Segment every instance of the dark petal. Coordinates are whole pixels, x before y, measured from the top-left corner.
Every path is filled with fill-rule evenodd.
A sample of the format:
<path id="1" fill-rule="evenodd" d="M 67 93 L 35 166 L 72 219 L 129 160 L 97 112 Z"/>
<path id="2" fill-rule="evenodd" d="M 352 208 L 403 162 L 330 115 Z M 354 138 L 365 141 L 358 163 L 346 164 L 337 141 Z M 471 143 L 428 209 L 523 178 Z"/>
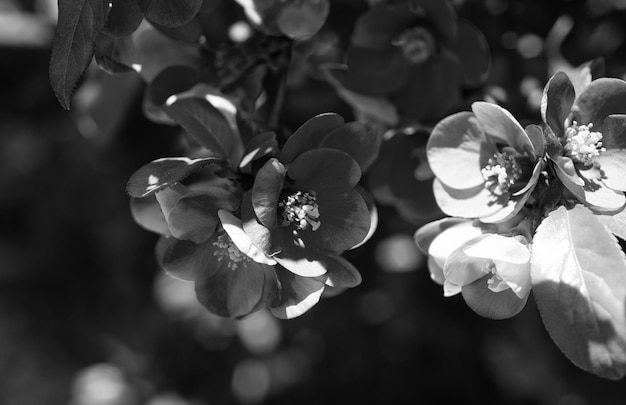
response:
<path id="1" fill-rule="evenodd" d="M 362 280 L 360 273 L 352 263 L 340 256 L 336 255 L 327 255 L 327 269 L 328 267 L 327 277 L 325 284 L 331 287 L 338 288 L 352 288 L 358 286 Z"/>
<path id="2" fill-rule="evenodd" d="M 559 72 L 552 76 L 544 88 L 541 104 L 541 112 L 543 121 L 549 126 L 557 137 L 562 138 L 564 135 L 564 122 L 571 112 L 575 97 L 575 90 L 568 76 L 564 72 Z"/>
<path id="3" fill-rule="evenodd" d="M 193 281 L 200 277 L 208 277 L 214 273 L 216 269 L 213 265 L 215 260 L 213 243 L 216 239 L 212 238 L 206 242 L 201 244 L 197 244 L 190 241 L 182 241 L 172 237 L 161 237 L 156 246 L 156 258 L 159 265 L 167 274 L 175 278 L 187 281 Z"/>
<path id="4" fill-rule="evenodd" d="M 297 317 L 303 314 L 319 302 L 321 295 L 325 288 L 323 278 L 301 277 L 283 268 L 277 267 L 276 272 L 282 288 L 280 304 L 271 308 L 271 312 L 277 317 L 281 319 L 289 319 Z"/>
<path id="5" fill-rule="evenodd" d="M 243 229 L 250 238 L 254 246 L 261 250 L 265 255 L 271 256 L 281 251 L 280 242 L 280 238 L 276 236 L 276 233 L 272 233 L 269 229 L 260 223 L 253 209 L 251 197 L 251 192 L 247 192 L 242 198 L 241 211 Z"/>
<path id="6" fill-rule="evenodd" d="M 272 158 L 258 171 L 253 186 L 251 195 L 253 208 L 257 218 L 266 228 L 273 229 L 276 225 L 276 219 L 278 204 L 283 186 L 286 171 L 284 166 L 276 158 Z"/>
<path id="7" fill-rule="evenodd" d="M 368 233 L 362 241 L 355 245 L 351 249 L 359 247 L 368 241 L 374 234 L 377 228 L 378 224 L 378 210 L 375 203 L 374 198 L 367 190 L 359 185 L 354 188 L 361 196 L 365 202 L 369 213 L 370 221 Z"/>
<path id="8" fill-rule="evenodd" d="M 311 118 L 298 128 L 288 139 L 283 146 L 280 156 L 280 161 L 286 164 L 290 163 L 298 156 L 304 152 L 318 147 L 325 136 L 333 130 L 340 127 L 344 124 L 344 119 L 340 115 L 333 113 L 324 113 Z"/>
<path id="9" fill-rule="evenodd" d="M 136 223 L 145 229 L 162 235 L 169 235 L 170 233 L 169 228 L 159 204 L 154 195 L 143 198 L 131 198 L 130 205 L 131 214 Z"/>
<path id="10" fill-rule="evenodd" d="M 370 214 L 366 203 L 360 193 L 354 188 L 329 188 L 325 189 L 317 195 L 317 202 L 319 206 L 319 220 L 321 224 L 318 229 L 314 231 L 309 228 L 297 232 L 299 237 L 303 240 L 305 246 L 310 248 L 339 253 L 352 248 L 363 241 L 368 234 L 370 227 Z"/>
<path id="11" fill-rule="evenodd" d="M 533 144 L 521 125 L 510 112 L 496 104 L 485 102 L 473 102 L 472 109 L 484 131 L 494 139 L 514 148 L 517 152 L 533 154 L 534 150 Z"/>
<path id="12" fill-rule="evenodd" d="M 410 78 L 411 68 L 401 50 L 394 46 L 378 49 L 373 49 L 353 46 L 346 53 L 347 71 L 333 71 L 333 77 L 337 80 L 346 88 L 357 93 L 373 96 L 383 96 L 402 89 Z"/>
<path id="13" fill-rule="evenodd" d="M 626 115 L 619 115 L 615 114 L 613 115 L 609 115 L 604 121 L 601 126 L 597 127 L 594 126 L 592 130 L 602 132 L 602 146 L 608 150 L 613 149 L 626 149 Z"/>
<path id="14" fill-rule="evenodd" d="M 341 187 L 353 187 L 357 184 L 361 177 L 361 171 L 358 164 L 351 156 L 344 152 L 333 149 L 313 149 L 302 154 L 292 162 L 288 169 L 288 176 L 295 181 L 297 187 L 304 191 L 319 191 L 326 188 Z"/>
<path id="15" fill-rule="evenodd" d="M 266 298 L 269 303 L 275 303 L 279 293 L 276 289 L 279 284 L 271 282 L 275 275 L 273 267 L 246 260 L 234 263 L 225 258 L 221 260 L 216 260 L 214 264 L 217 269 L 214 274 L 204 277 L 197 277 L 195 284 L 195 290 L 198 301 L 211 312 L 220 316 L 232 318 L 240 318 L 264 307 Z M 265 281 L 268 277 L 270 282 Z"/>
<path id="16" fill-rule="evenodd" d="M 459 63 L 462 67 L 463 75 L 463 84 L 468 87 L 477 87 L 484 83 L 487 79 L 490 65 L 490 55 L 487 42 L 483 34 L 471 24 L 461 19 L 458 23 L 458 34 L 455 41 L 450 44 L 447 48 L 459 59 Z"/>
<path id="17" fill-rule="evenodd" d="M 510 289 L 499 292 L 494 292 L 488 289 L 487 281 L 492 275 L 488 275 L 462 287 L 462 295 L 468 306 L 478 314 L 484 317 L 497 320 L 509 318 L 519 313 L 525 306 L 528 298 L 527 294 L 522 300 Z"/>
<path id="18" fill-rule="evenodd" d="M 355 24 L 352 36 L 352 43 L 354 46 L 375 48 L 383 48 L 390 45 L 393 38 L 403 30 L 414 25 L 419 21 L 419 17 L 409 11 L 408 3 L 398 5 L 378 5 L 373 7 L 368 11 L 361 15 Z"/>
<path id="19" fill-rule="evenodd" d="M 391 100 L 396 104 L 401 115 L 425 121 L 435 121 L 440 119 L 460 102 L 462 79 L 462 71 L 455 61 L 442 55 L 435 54 L 422 63 L 411 67 L 411 72 L 406 86 L 391 96 Z"/>
<path id="20" fill-rule="evenodd" d="M 541 127 L 534 124 L 529 124 L 525 129 L 525 131 L 531 141 L 534 149 L 534 155 L 540 158 L 544 156 L 546 147 L 546 143 L 543 131 Z"/>
<path id="21" fill-rule="evenodd" d="M 111 2 L 111 6 L 105 27 L 104 26 L 103 32 L 116 38 L 130 36 L 138 27 L 143 19 L 143 13 L 136 0 L 117 0 Z"/>
<path id="22" fill-rule="evenodd" d="M 363 173 L 371 165 L 376 158 L 378 154 L 382 138 L 383 128 L 373 124 L 357 122 L 350 122 L 335 129 L 326 136 L 321 143 L 320 147 L 340 150 L 349 154 L 359 165 Z"/>
<path id="23" fill-rule="evenodd" d="M 579 124 L 587 124 L 592 123 L 597 126 L 601 125 L 605 118 L 609 115 L 626 113 L 626 82 L 620 79 L 612 78 L 601 78 L 591 82 L 582 92 L 576 100 L 572 109 L 575 117 Z"/>
<path id="24" fill-rule="evenodd" d="M 431 23 L 432 23 L 439 35 L 440 35 L 447 41 L 451 42 L 459 35 L 463 34 L 463 32 L 457 32 L 457 25 L 459 22 L 456 17 L 456 14 L 449 1 L 433 0 L 412 0 L 410 7 L 411 11 Z"/>
<path id="25" fill-rule="evenodd" d="M 293 229 L 291 226 L 286 228 L 282 228 L 275 233 L 280 234 L 282 251 L 271 257 L 279 264 L 291 272 L 303 277 L 316 277 L 324 275 L 327 271 L 327 266 L 325 257 L 328 253 L 323 253 L 317 250 L 315 246 L 307 246 Z"/>

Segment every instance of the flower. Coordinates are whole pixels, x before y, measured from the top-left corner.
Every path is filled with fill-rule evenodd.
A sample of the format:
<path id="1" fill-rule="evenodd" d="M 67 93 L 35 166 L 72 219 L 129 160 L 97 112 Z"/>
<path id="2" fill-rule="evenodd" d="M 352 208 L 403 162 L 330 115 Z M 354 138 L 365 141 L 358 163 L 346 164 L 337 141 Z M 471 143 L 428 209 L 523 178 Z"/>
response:
<path id="1" fill-rule="evenodd" d="M 550 79 L 545 88 L 542 103 L 542 117 L 544 121 L 549 142 L 547 150 L 557 176 L 565 186 L 577 199 L 596 211 L 604 213 L 613 213 L 621 211 L 626 203 L 624 194 L 626 188 L 626 118 L 626 84 L 623 80 L 611 78 L 601 78 L 591 81 L 576 89 L 569 78 L 565 73 L 559 72 Z"/>
<path id="2" fill-rule="evenodd" d="M 486 79 L 489 66 L 489 54 L 486 40 L 474 26 L 457 18 L 450 4 L 443 0 L 414 0 L 375 5 L 357 19 L 352 37 L 351 46 L 346 53 L 346 66 L 329 66 L 327 70 L 329 77 L 350 104 L 370 110 L 368 97 L 380 98 L 390 101 L 402 116 L 428 121 L 438 120 L 460 101 L 462 89 L 478 86 Z"/>
<path id="3" fill-rule="evenodd" d="M 543 166 L 544 142 L 541 129 L 535 125 L 529 125 L 525 130 L 508 111 L 494 104 L 483 102 L 474 102 L 472 106 L 472 112 L 460 112 L 447 117 L 435 126 L 428 141 L 426 151 L 429 164 L 435 176 L 433 187 L 436 200 L 443 212 L 449 215 L 467 218 L 477 218 L 484 222 L 498 222 L 505 221 L 515 216 L 529 199 L 533 190 L 537 183 Z"/>
<path id="4" fill-rule="evenodd" d="M 314 277 L 326 274 L 334 260 L 328 260 L 329 255 L 336 255 L 360 245 L 371 236 L 375 227 L 372 216 L 373 205 L 369 196 L 364 190 L 356 187 L 362 173 L 375 159 L 380 143 L 380 135 L 373 125 L 358 123 L 344 123 L 342 118 L 335 114 L 322 114 L 311 119 L 295 131 L 282 148 L 279 158 L 269 159 L 256 175 L 251 191 L 244 196 L 242 204 L 242 218 L 245 230 L 259 249 L 289 270 L 301 276 Z"/>
<path id="5" fill-rule="evenodd" d="M 495 225 L 459 218 L 447 218 L 432 222 L 420 228 L 415 235 L 416 242 L 422 251 L 428 255 L 428 265 L 432 279 L 444 287 L 444 296 L 451 296 L 461 293 L 467 304 L 476 312 L 483 316 L 495 319 L 504 319 L 515 315 L 524 307 L 531 289 L 530 274 L 530 221 L 519 215 L 506 223 Z"/>

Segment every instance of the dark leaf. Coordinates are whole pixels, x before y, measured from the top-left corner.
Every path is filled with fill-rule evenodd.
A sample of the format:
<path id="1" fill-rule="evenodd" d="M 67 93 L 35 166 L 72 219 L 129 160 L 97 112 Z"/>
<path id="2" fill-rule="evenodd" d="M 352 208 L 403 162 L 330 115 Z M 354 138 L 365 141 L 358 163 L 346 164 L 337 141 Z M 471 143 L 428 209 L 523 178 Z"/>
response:
<path id="1" fill-rule="evenodd" d="M 71 97 L 80 78 L 90 63 L 94 53 L 95 41 L 104 27 L 109 10 L 108 1 L 102 0 L 59 0 L 59 6 L 58 23 L 53 41 L 49 71 L 50 79 L 53 90 L 58 100 L 65 109 L 69 109 Z"/>

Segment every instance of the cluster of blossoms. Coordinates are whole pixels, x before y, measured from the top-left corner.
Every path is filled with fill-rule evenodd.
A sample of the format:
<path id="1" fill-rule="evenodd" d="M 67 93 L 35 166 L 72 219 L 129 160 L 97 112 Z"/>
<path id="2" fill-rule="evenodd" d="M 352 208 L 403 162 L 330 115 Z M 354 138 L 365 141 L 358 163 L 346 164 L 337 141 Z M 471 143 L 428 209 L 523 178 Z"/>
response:
<path id="1" fill-rule="evenodd" d="M 206 145 L 198 150 L 196 158 L 183 157 L 158 159 L 139 169 L 130 179 L 128 185 L 133 216 L 141 226 L 162 236 L 156 246 L 157 261 L 167 274 L 180 279 L 194 282 L 197 299 L 211 312 L 224 317 L 240 318 L 267 307 L 276 317 L 291 318 L 301 315 L 317 303 L 323 294 L 332 295 L 359 284 L 361 279 L 358 270 L 340 255 L 345 251 L 357 247 L 368 239 L 376 228 L 375 209 L 368 192 L 357 186 L 363 172 L 377 156 L 381 135 L 373 124 L 345 123 L 342 117 L 329 113 L 312 118 L 294 132 L 280 148 L 274 132 L 262 132 L 251 138 L 245 146 L 231 148 L 234 152 L 218 155 Z"/>
<path id="2" fill-rule="evenodd" d="M 461 293 L 467 304 L 480 315 L 496 319 L 511 317 L 523 308 L 534 284 L 533 274 L 545 272 L 541 258 L 533 261 L 534 238 L 543 221 L 559 208 L 586 207 L 583 211 L 573 210 L 571 215 L 587 211 L 593 221 L 604 221 L 609 217 L 621 215 L 625 207 L 626 175 L 626 82 L 620 79 L 602 78 L 582 83 L 576 88 L 566 73 L 556 73 L 544 88 L 541 125 L 530 124 L 525 128 L 506 110 L 494 104 L 479 102 L 472 103 L 472 112 L 460 112 L 441 120 L 434 128 L 427 145 L 427 158 L 435 177 L 433 188 L 436 201 L 443 212 L 451 217 L 432 222 L 419 229 L 415 236 L 417 244 L 429 257 L 428 264 L 432 279 L 443 286 L 446 297 Z M 619 228 L 606 228 L 620 237 L 625 237 Z"/>

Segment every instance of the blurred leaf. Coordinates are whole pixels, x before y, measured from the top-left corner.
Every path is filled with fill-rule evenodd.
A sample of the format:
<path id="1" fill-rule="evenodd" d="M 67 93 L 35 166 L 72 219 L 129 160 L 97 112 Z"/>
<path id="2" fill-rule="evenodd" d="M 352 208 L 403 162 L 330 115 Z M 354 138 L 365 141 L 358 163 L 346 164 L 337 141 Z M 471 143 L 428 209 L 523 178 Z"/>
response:
<path id="1" fill-rule="evenodd" d="M 209 164 L 225 164 L 224 160 L 212 157 L 201 159 L 192 159 L 183 157 L 177 158 L 166 158 L 158 159 L 143 166 L 132 175 L 127 184 L 127 192 L 131 197 L 138 198 L 149 196 L 156 192 L 169 187 L 185 178 L 192 173 Z"/>
<path id="2" fill-rule="evenodd" d="M 65 109 L 69 109 L 71 97 L 80 78 L 90 63 L 94 53 L 95 41 L 105 24 L 109 10 L 108 1 L 102 0 L 59 0 L 59 9 L 58 22 L 52 47 L 49 71 L 51 85 L 58 100 Z"/>
<path id="3" fill-rule="evenodd" d="M 616 240 L 587 208 L 578 205 L 568 211 L 564 206 L 551 212 L 538 228 L 533 242 L 531 275 L 534 295 L 547 330 L 557 345 L 572 362 L 585 370 L 605 378 L 616 379 L 622 378 L 626 373 L 626 262 Z"/>
<path id="4" fill-rule="evenodd" d="M 95 58 L 100 68 L 110 73 L 121 73 L 133 71 L 132 65 L 138 62 L 138 56 L 130 37 L 119 38 L 115 38 L 103 32 L 98 38 L 96 42 L 95 53 Z"/>
<path id="5" fill-rule="evenodd" d="M 177 0 L 143 0 L 144 4 L 146 4 L 145 13 L 146 20 L 165 27 L 179 27 L 191 21 L 201 8 L 203 0 L 185 0 L 181 1 Z"/>
<path id="6" fill-rule="evenodd" d="M 103 31 L 107 34 L 116 37 L 123 37 L 131 35 L 139 26 L 143 18 L 143 13 L 136 0 L 112 0 L 112 5 Z"/>
<path id="7" fill-rule="evenodd" d="M 217 156 L 227 158 L 237 135 L 233 131 L 230 125 L 222 113 L 207 100 L 199 97 L 184 97 L 169 101 L 161 108 L 186 130 L 189 135 L 198 143 L 206 148 Z"/>
<path id="8" fill-rule="evenodd" d="M 459 62 L 462 68 L 464 79 L 464 85 L 470 87 L 476 87 L 482 84 L 487 80 L 490 63 L 490 53 L 486 38 L 478 29 L 471 24 L 465 21 L 458 21 L 458 33 L 454 42 L 449 46 L 453 53 L 459 58 Z"/>

